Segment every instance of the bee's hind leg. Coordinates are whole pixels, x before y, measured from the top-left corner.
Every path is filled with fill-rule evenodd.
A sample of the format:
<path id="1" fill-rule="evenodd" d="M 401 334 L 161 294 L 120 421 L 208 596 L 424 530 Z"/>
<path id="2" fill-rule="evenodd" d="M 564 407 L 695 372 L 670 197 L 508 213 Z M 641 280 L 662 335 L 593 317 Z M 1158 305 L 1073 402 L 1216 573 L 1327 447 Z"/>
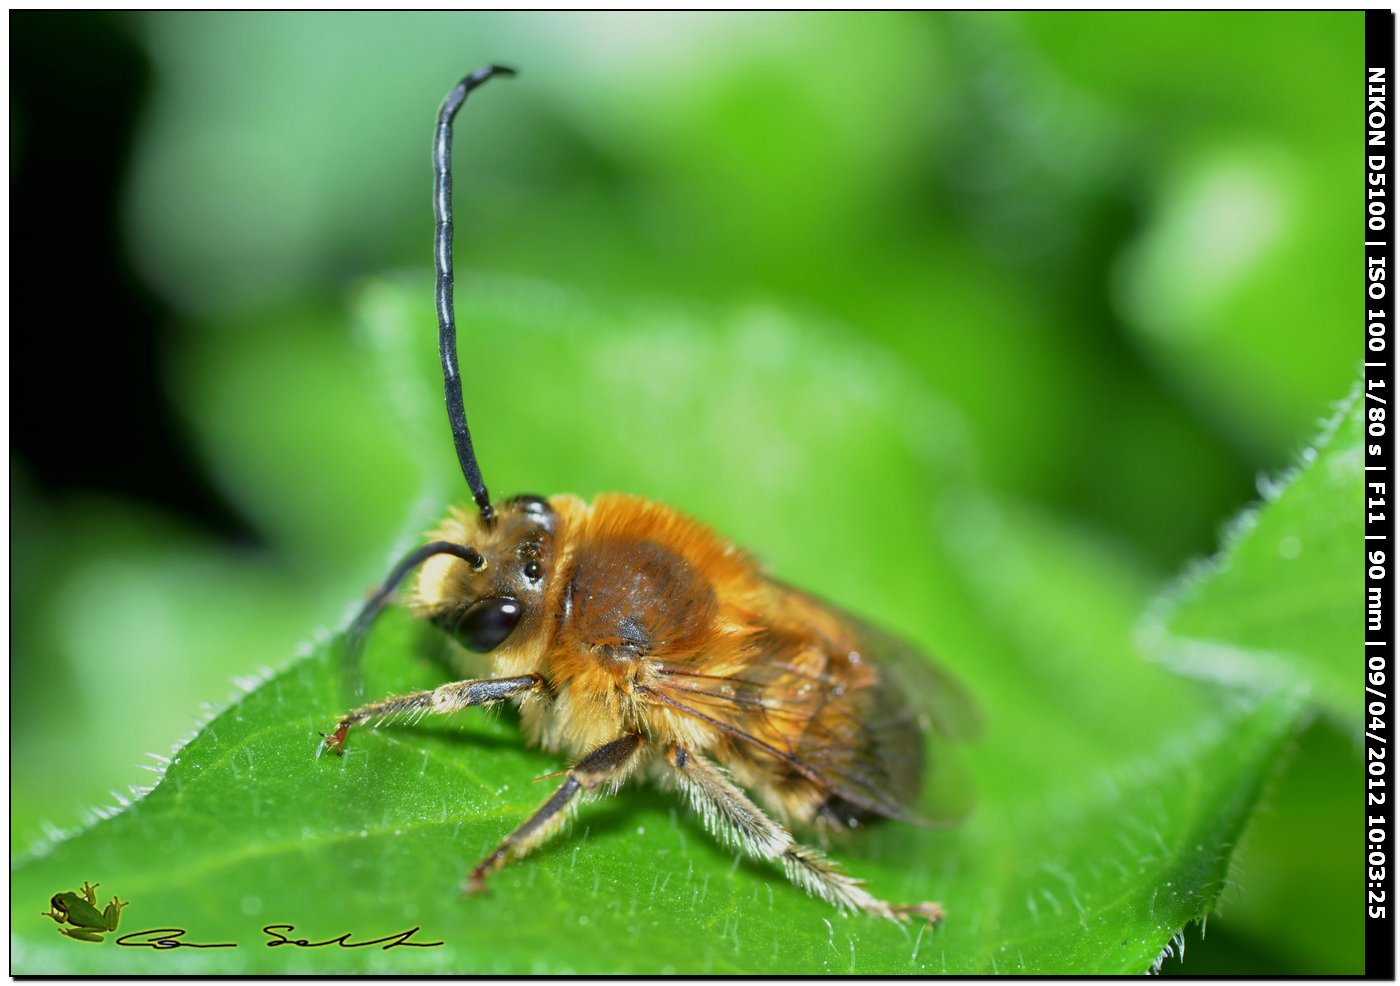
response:
<path id="1" fill-rule="evenodd" d="M 468 893 L 476 894 L 484 890 L 485 879 L 511 859 L 523 857 L 548 838 L 567 817 L 567 809 L 581 791 L 593 792 L 606 784 L 619 785 L 636 761 L 636 755 L 643 743 L 639 735 L 629 734 L 595 749 L 567 771 L 567 779 L 545 803 L 473 869 L 465 888 Z"/>
<path id="2" fill-rule="evenodd" d="M 771 819 L 742 792 L 718 766 L 676 744 L 668 752 L 667 758 L 692 808 L 700 815 L 707 829 L 732 848 L 758 859 L 777 861 L 792 882 L 840 909 L 862 911 L 899 922 L 916 915 L 936 923 L 943 916 L 940 904 L 892 905 L 869 894 L 861 881 L 844 873 L 820 851 L 798 844 L 787 830 Z"/>

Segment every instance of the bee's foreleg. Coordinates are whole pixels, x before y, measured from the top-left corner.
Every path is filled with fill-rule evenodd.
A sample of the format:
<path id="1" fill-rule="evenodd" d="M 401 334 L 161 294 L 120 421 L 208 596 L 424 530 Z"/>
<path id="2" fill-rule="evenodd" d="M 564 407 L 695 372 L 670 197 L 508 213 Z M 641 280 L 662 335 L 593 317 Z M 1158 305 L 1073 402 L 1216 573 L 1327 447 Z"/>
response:
<path id="1" fill-rule="evenodd" d="M 614 789 L 625 777 L 627 772 L 636 762 L 636 756 L 643 742 L 639 735 L 629 734 L 602 746 L 588 754 L 567 772 L 566 780 L 544 804 L 474 868 L 465 887 L 468 893 L 480 893 L 484 888 L 485 879 L 511 859 L 523 857 L 548 838 L 567 817 L 566 810 L 581 791 L 593 792 L 608 784 Z"/>
<path id="2" fill-rule="evenodd" d="M 530 692 L 539 686 L 542 680 L 538 675 L 529 674 L 510 678 L 464 680 L 443 685 L 435 689 L 389 698 L 366 705 L 343 716 L 332 733 L 323 735 L 325 748 L 338 752 L 342 750 L 348 729 L 364 721 L 400 713 L 447 714 L 467 707 L 491 704 Z"/>
<path id="3" fill-rule="evenodd" d="M 759 859 L 778 861 L 792 883 L 842 909 L 867 912 L 899 922 L 914 914 L 937 922 L 943 913 L 938 904 L 892 905 L 871 895 L 860 880 L 848 876 L 818 850 L 799 845 L 787 830 L 771 819 L 740 790 L 720 768 L 678 744 L 668 751 L 668 760 L 674 768 L 681 788 L 709 831 L 732 848 Z"/>

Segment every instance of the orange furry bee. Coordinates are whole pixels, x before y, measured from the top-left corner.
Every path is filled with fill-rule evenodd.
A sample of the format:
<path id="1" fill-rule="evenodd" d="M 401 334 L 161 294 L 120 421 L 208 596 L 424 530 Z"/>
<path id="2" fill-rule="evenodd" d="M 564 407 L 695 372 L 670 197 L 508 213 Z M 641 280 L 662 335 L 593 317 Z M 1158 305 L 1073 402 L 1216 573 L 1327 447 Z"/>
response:
<path id="1" fill-rule="evenodd" d="M 770 813 L 798 825 L 846 829 L 879 817 L 918 822 L 911 809 L 924 775 L 924 735 L 962 736 L 976 726 L 972 704 L 961 688 L 905 643 L 769 576 L 742 550 L 670 507 L 633 496 L 608 493 L 590 504 L 573 495 L 513 497 L 493 506 L 475 459 L 463 405 L 454 325 L 450 157 L 453 119 L 470 91 L 508 68 L 489 65 L 464 78 L 441 104 L 434 143 L 437 299 L 440 349 L 449 419 L 475 510 L 453 510 L 425 545 L 404 558 L 366 605 L 350 631 L 357 640 L 405 577 L 421 566 L 409 605 L 472 651 L 491 654 L 494 675 L 375 702 L 345 714 L 323 743 L 339 753 L 352 726 L 395 714 L 447 714 L 467 707 L 515 701 L 530 741 L 576 759 L 556 792 L 471 871 L 466 890 L 479 893 L 490 874 L 539 845 L 560 826 L 581 795 L 614 791 L 634 775 L 646 775 L 679 790 L 710 831 L 740 853 L 778 863 L 792 882 L 838 907 L 903 920 L 913 914 L 935 921 L 943 914 L 938 903 L 890 904 L 876 897 L 819 851 L 800 844 Z"/>

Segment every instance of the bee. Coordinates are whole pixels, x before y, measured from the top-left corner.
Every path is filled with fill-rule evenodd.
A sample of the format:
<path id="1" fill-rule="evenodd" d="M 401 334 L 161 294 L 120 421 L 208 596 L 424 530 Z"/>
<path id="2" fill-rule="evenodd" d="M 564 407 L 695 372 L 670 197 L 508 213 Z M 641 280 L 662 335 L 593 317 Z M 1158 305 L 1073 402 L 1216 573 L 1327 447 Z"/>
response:
<path id="1" fill-rule="evenodd" d="M 491 78 L 515 73 L 492 64 L 468 75 L 448 94 L 438 113 L 434 145 L 436 307 L 447 410 L 459 461 L 475 506 L 451 511 L 426 544 L 406 556 L 370 598 L 349 631 L 356 642 L 405 579 L 418 568 L 409 606 L 469 650 L 491 656 L 493 675 L 373 702 L 343 715 L 322 746 L 341 753 L 351 727 L 397 715 L 449 714 L 468 707 L 515 702 L 528 740 L 573 760 L 556 791 L 471 871 L 464 889 L 479 894 L 493 873 L 546 841 L 584 797 L 613 793 L 630 778 L 649 777 L 679 792 L 713 835 L 740 854 L 777 864 L 794 884 L 842 909 L 903 921 L 915 916 L 937 922 L 943 913 L 938 903 L 891 904 L 875 896 L 822 852 L 795 840 L 786 822 L 828 833 L 882 818 L 919 822 L 913 808 L 924 773 L 924 737 L 966 737 L 975 727 L 974 705 L 958 684 L 903 641 L 769 575 L 742 549 L 667 505 L 625 494 L 604 494 L 589 503 L 573 495 L 520 495 L 493 504 L 477 463 L 464 410 L 454 316 L 450 158 L 453 120 L 468 94 Z"/>

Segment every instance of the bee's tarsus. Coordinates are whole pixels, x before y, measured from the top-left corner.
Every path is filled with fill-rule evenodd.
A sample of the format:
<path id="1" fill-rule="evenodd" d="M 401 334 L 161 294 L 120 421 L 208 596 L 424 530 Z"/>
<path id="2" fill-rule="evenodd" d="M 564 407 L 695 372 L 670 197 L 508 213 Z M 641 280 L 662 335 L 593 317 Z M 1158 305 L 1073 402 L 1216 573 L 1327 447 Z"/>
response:
<path id="1" fill-rule="evenodd" d="M 469 876 L 463 887 L 464 894 L 468 896 L 481 896 L 489 893 L 486 886 L 486 877 L 492 872 L 504 865 L 505 855 L 504 850 L 498 850 L 476 867 Z"/>
<path id="2" fill-rule="evenodd" d="M 349 726 L 349 722 L 341 722 L 332 734 L 318 733 L 322 738 L 321 750 L 327 750 L 339 754 L 343 754 L 345 740 Z"/>
<path id="3" fill-rule="evenodd" d="M 924 902 L 916 904 L 894 905 L 890 908 L 899 921 L 904 921 L 911 917 L 920 917 L 932 924 L 938 924 L 943 920 L 945 913 L 941 904 L 936 902 Z"/>
<path id="4" fill-rule="evenodd" d="M 486 883 L 486 873 L 473 872 L 462 885 L 461 890 L 462 895 L 468 897 L 489 897 L 491 892 Z"/>

